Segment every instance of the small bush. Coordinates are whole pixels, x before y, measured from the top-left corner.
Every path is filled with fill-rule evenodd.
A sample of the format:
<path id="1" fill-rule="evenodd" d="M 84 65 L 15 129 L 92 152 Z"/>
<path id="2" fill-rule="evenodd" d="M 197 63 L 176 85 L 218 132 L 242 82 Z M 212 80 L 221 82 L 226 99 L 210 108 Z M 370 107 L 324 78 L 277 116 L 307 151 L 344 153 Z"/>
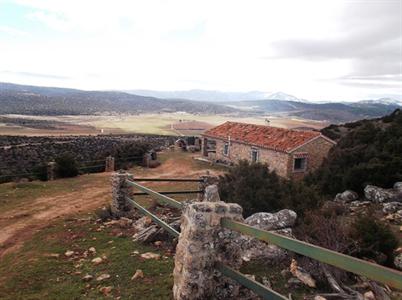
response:
<path id="1" fill-rule="evenodd" d="M 358 257 L 372 259 L 381 264 L 392 266 L 393 262 L 394 252 L 398 245 L 398 241 L 397 239 L 387 224 L 383 223 L 370 213 L 369 215 L 361 216 L 352 224 L 352 237 L 356 240 L 359 247 L 357 254 Z"/>
<path id="2" fill-rule="evenodd" d="M 63 178 L 70 177 L 74 177 L 78 175 L 78 170 L 77 163 L 74 157 L 69 153 L 66 153 L 56 158 L 56 166 L 57 176 Z"/>
<path id="3" fill-rule="evenodd" d="M 40 180 L 42 181 L 46 181 L 48 179 L 47 176 L 47 168 L 46 164 L 40 164 L 42 165 L 35 166 L 32 171 L 35 173 L 35 177 Z"/>
<path id="4" fill-rule="evenodd" d="M 240 204 L 246 217 L 257 212 L 269 212 L 287 208 L 295 210 L 301 216 L 305 210 L 318 207 L 321 201 L 313 187 L 308 187 L 302 182 L 298 182 L 290 181 L 280 178 L 274 171 L 270 171 L 267 164 L 255 163 L 250 164 L 248 161 L 240 161 L 236 166 L 230 169 L 228 173 L 220 177 L 219 184 L 219 190 L 222 200 L 229 202 L 234 202 Z"/>
<path id="5" fill-rule="evenodd" d="M 355 243 L 350 236 L 350 226 L 337 216 L 336 212 L 330 213 L 329 208 L 322 208 L 307 212 L 306 212 L 301 224 L 293 231 L 298 239 L 338 252 L 349 255 L 354 252 L 355 247 Z M 317 261 L 307 258 L 303 258 L 300 263 L 309 265 L 309 270 L 318 278 L 325 278 L 320 265 Z M 348 278 L 346 272 L 340 269 L 327 265 L 328 270 L 333 274 L 338 281 L 344 282 Z"/>

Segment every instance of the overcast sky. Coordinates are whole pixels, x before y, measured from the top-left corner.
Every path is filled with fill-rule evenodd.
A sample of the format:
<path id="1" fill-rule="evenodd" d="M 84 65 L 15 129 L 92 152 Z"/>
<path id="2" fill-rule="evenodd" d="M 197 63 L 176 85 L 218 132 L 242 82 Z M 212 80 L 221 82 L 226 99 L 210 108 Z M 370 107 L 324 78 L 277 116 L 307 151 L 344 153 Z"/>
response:
<path id="1" fill-rule="evenodd" d="M 290 1 L 182 0 L 105 1 L 77 0 L 0 0 L 0 81 L 39 85 L 70 87 L 88 89 L 138 89 L 171 90 L 202 89 L 233 91 L 257 90 L 271 92 L 282 91 L 309 100 L 357 100 L 393 95 L 402 99 L 402 0 L 352 1 L 316 1 L 300 0 Z"/>

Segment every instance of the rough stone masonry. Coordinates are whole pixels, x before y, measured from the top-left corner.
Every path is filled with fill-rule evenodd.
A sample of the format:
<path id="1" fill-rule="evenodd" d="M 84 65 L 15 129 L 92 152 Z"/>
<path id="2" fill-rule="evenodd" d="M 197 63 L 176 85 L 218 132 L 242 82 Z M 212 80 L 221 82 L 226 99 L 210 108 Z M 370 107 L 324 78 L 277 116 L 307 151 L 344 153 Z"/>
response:
<path id="1" fill-rule="evenodd" d="M 174 274 L 174 283 L 173 292 L 175 300 L 222 299 L 237 299 L 239 292 L 239 285 L 232 280 L 222 276 L 215 268 L 215 263 L 218 262 L 225 264 L 235 269 L 239 268 L 242 263 L 240 246 L 232 241 L 240 234 L 221 227 L 220 222 L 222 218 L 228 218 L 243 222 L 242 209 L 238 204 L 230 204 L 219 201 L 220 202 L 195 202 L 185 207 L 182 217 L 181 232 L 176 250 Z"/>
<path id="2" fill-rule="evenodd" d="M 111 179 L 112 183 L 112 194 L 111 211 L 115 217 L 136 217 L 136 211 L 134 207 L 126 200 L 126 196 L 127 197 L 132 199 L 133 193 L 132 188 L 126 184 L 126 180 L 132 179 L 132 175 L 121 170 L 118 172 L 114 172 Z"/>

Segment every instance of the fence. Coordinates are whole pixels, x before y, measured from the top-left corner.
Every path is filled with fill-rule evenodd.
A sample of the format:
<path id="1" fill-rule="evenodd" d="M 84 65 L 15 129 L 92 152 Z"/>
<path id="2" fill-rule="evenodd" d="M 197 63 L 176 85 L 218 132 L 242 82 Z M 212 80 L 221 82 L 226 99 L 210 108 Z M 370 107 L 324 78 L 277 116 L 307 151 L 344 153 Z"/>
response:
<path id="1" fill-rule="evenodd" d="M 309 257 L 318 261 L 368 278 L 398 289 L 402 289 L 402 272 L 388 268 L 369 262 L 275 233 L 263 230 L 245 224 L 235 219 L 241 219 L 241 209 L 238 205 L 219 202 L 196 203 L 185 205 L 174 199 L 141 185 L 134 181 L 187 181 L 198 182 L 205 187 L 206 179 L 158 179 L 140 178 L 134 179 L 132 175 L 126 174 L 117 174 L 123 179 L 122 186 L 137 188 L 143 193 L 149 195 L 160 203 L 175 208 L 184 210 L 185 222 L 181 228 L 191 232 L 180 233 L 169 225 L 129 197 L 126 190 L 121 196 L 141 213 L 149 217 L 174 237 L 179 237 L 179 243 L 176 250 L 175 267 L 175 278 L 174 295 L 175 299 L 201 299 L 206 295 L 204 290 L 198 291 L 203 285 L 208 286 L 207 279 L 200 278 L 203 268 L 207 267 L 208 263 L 197 261 L 190 256 L 197 252 L 198 260 L 203 260 L 205 241 L 200 244 L 200 236 L 204 235 L 207 239 L 223 229 L 234 231 L 278 246 L 293 252 Z M 240 265 L 236 264 L 234 268 L 227 265 L 233 263 L 219 257 L 223 254 L 217 252 L 215 257 L 212 253 L 208 259 L 216 259 L 213 267 L 225 276 L 248 288 L 265 299 L 289 299 L 271 289 L 254 280 L 247 277 L 235 269 Z M 222 234 L 218 239 L 213 241 L 216 245 L 208 250 L 219 248 L 224 243 L 226 252 L 237 252 L 230 248 L 230 241 Z M 183 271 L 187 263 L 198 265 L 198 275 L 188 274 Z M 188 298 L 184 297 L 183 285 L 190 287 L 191 291 L 187 291 Z M 216 231 L 208 230 L 204 220 Z M 215 294 L 220 289 L 209 286 Z M 189 238 L 185 242 L 180 239 Z M 203 192 L 202 188 L 196 192 Z M 186 273 L 182 276 L 177 273 Z"/>
<path id="2" fill-rule="evenodd" d="M 115 171 L 115 165 L 130 162 L 142 162 L 144 156 L 137 156 L 115 157 L 109 156 L 103 159 L 80 161 L 75 162 L 78 164 L 77 170 L 83 173 L 110 172 Z M 42 171 L 40 172 L 15 172 L 11 174 L 1 174 L 1 170 L 9 169 L 6 167 L 0 167 L 0 183 L 7 182 L 15 178 L 24 178 L 46 180 L 54 180 L 56 177 L 56 167 L 54 162 L 49 162 L 41 165 Z M 32 169 L 36 169 L 33 166 Z"/>

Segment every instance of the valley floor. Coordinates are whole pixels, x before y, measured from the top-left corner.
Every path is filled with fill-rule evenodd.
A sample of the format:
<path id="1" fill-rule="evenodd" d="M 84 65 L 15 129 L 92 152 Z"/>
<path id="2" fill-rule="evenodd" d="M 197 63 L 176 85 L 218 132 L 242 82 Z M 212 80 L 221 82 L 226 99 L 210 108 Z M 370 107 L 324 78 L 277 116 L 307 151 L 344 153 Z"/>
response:
<path id="1" fill-rule="evenodd" d="M 328 125 L 328 123 L 317 121 L 278 116 L 270 116 L 266 115 L 256 116 L 226 115 L 197 115 L 185 113 L 158 113 L 156 114 L 122 115 L 80 116 L 36 116 L 14 115 L 6 115 L 3 117 L 10 118 L 19 119 L 18 123 L 14 124 L 10 124 L 0 123 L 0 135 L 27 135 L 31 136 L 42 135 L 70 135 L 103 134 L 138 133 L 147 134 L 178 135 L 197 135 L 204 131 L 199 128 L 195 128 L 191 122 L 201 122 L 206 125 L 215 126 L 223 123 L 227 121 L 233 121 L 266 125 L 266 118 L 270 121 L 269 125 L 278 127 L 291 128 L 309 128 L 320 129 Z M 48 121 L 51 127 L 53 122 L 56 129 L 46 128 L 43 129 L 27 127 L 27 124 L 23 125 L 23 119 L 38 121 Z M 182 122 L 189 122 L 190 126 L 187 130 Z M 180 129 L 175 129 L 175 124 L 180 124 Z"/>

